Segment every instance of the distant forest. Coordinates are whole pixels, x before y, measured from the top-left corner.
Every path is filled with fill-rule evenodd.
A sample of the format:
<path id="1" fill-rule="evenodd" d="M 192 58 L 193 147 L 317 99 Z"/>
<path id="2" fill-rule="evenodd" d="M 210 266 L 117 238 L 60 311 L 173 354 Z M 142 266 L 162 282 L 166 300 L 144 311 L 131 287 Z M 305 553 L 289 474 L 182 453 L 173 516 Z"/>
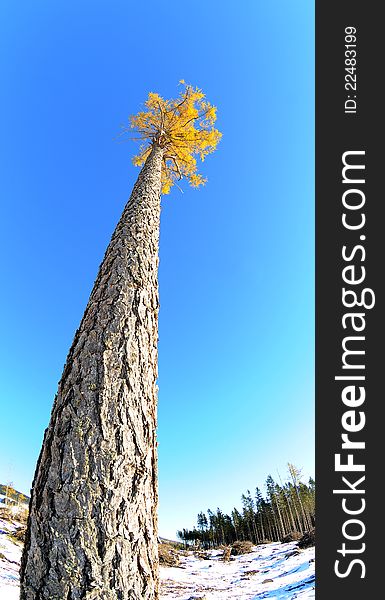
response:
<path id="1" fill-rule="evenodd" d="M 184 529 L 177 532 L 178 537 L 186 543 L 197 543 L 206 548 L 212 548 L 221 545 L 228 545 L 237 540 L 249 540 L 255 544 L 259 544 L 267 541 L 279 541 L 289 534 L 294 532 L 303 533 L 312 529 L 315 525 L 315 480 L 310 478 L 307 485 L 301 481 L 301 471 L 289 462 L 288 466 L 289 480 L 285 483 L 276 483 L 270 474 L 266 481 L 266 496 L 262 495 L 261 490 L 257 487 L 253 498 L 250 491 L 242 495 L 242 509 L 233 508 L 231 515 L 224 514 L 219 507 L 214 511 L 208 510 L 207 515 L 203 512 L 199 513 L 197 519 L 197 526 L 192 530 Z"/>

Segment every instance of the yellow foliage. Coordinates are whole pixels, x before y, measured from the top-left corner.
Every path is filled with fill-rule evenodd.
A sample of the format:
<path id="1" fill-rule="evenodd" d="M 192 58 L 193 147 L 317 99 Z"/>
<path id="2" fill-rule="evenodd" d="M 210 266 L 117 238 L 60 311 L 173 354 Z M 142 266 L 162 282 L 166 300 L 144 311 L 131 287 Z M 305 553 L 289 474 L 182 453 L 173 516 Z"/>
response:
<path id="1" fill-rule="evenodd" d="M 194 188 L 204 184 L 206 179 L 197 173 L 197 164 L 196 155 L 203 161 L 206 155 L 214 151 L 221 137 L 221 133 L 213 127 L 216 120 L 216 108 L 207 101 L 202 91 L 187 84 L 182 80 L 183 89 L 178 98 L 171 100 L 165 100 L 157 94 L 150 92 L 143 111 L 131 117 L 130 122 L 131 128 L 135 130 L 137 139 L 142 141 L 139 154 L 133 158 L 134 165 L 142 166 L 149 155 L 154 144 L 164 147 L 162 178 L 162 193 L 168 194 L 171 187 L 176 181 L 185 177 Z"/>

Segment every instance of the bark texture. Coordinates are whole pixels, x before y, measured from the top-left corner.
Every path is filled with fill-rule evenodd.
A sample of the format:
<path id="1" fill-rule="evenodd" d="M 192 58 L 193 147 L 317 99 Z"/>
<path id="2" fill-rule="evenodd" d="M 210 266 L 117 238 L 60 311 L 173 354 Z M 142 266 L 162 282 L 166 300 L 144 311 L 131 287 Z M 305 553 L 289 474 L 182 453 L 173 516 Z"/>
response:
<path id="1" fill-rule="evenodd" d="M 34 477 L 26 541 L 21 568 L 21 600 L 155 600 L 158 595 L 156 408 L 157 403 L 158 281 L 157 283 L 162 149 L 155 145 L 141 172 L 108 247 L 81 323 L 73 341 L 59 386 Z"/>

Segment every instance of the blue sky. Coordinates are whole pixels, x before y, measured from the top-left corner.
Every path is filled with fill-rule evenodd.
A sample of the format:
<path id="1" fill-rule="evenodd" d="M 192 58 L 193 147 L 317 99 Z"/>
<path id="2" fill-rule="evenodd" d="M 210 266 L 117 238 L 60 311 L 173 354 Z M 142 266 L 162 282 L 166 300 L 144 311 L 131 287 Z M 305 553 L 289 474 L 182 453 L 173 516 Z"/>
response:
<path id="1" fill-rule="evenodd" d="M 174 98 L 180 78 L 200 87 L 218 108 L 217 125 L 224 135 L 216 152 L 205 160 L 200 171 L 209 178 L 205 187 L 199 191 L 183 186 L 162 199 L 160 256 L 159 437 L 160 535 L 174 537 L 177 529 L 194 525 L 198 511 L 219 507 L 229 513 L 245 490 L 262 487 L 268 473 L 285 478 L 288 460 L 303 469 L 305 478 L 314 474 L 314 57 L 313 3 L 308 1 L 176 2 L 41 1 L 15 3 L 7 0 L 0 7 L 0 70 L 2 93 L 0 98 L 1 269 L 1 296 L 0 399 L 1 405 L 0 482 L 13 481 L 17 489 L 28 493 L 42 439 L 66 356 L 84 309 L 106 247 L 139 171 L 130 163 L 137 146 L 132 142 L 120 143 L 115 139 L 130 115 L 138 111 L 150 90 Z"/>

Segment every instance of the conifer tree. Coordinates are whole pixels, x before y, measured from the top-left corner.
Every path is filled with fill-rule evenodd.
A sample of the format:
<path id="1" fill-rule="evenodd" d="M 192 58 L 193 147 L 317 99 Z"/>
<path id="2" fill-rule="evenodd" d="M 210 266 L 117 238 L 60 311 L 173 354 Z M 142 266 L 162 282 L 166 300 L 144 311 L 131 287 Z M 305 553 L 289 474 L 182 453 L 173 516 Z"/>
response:
<path id="1" fill-rule="evenodd" d="M 31 497 L 29 518 L 21 568 L 21 600 L 155 600 L 158 596 L 157 519 L 157 456 L 156 447 L 158 306 L 158 251 L 161 193 L 168 193 L 172 185 L 185 177 L 194 188 L 206 181 L 197 172 L 197 158 L 202 159 L 216 147 L 221 135 L 214 127 L 217 111 L 205 98 L 201 90 L 184 84 L 178 99 L 166 100 L 151 92 L 142 111 L 132 117 L 130 126 L 143 144 L 133 162 L 142 169 L 108 247 L 83 317 L 68 355 L 35 473 Z"/>
<path id="2" fill-rule="evenodd" d="M 291 477 L 292 481 L 293 490 L 299 506 L 299 512 L 302 518 L 302 526 L 301 530 L 303 531 L 309 528 L 310 524 L 304 509 L 303 503 L 299 489 L 299 485 L 301 474 L 300 470 L 292 464 L 288 462 L 288 470 Z"/>

